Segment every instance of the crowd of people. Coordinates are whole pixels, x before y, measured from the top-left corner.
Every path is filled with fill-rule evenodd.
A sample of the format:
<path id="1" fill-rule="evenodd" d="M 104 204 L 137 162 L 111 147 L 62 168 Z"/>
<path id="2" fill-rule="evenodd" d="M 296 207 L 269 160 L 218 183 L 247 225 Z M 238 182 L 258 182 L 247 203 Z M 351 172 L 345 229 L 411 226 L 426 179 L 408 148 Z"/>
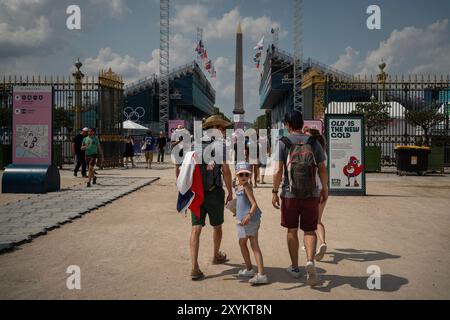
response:
<path id="1" fill-rule="evenodd" d="M 310 129 L 304 130 L 304 122 L 301 112 L 294 111 L 287 114 L 285 118 L 285 126 L 288 130 L 289 135 L 275 142 L 274 159 L 275 172 L 273 177 L 272 202 L 274 208 L 281 211 L 281 226 L 287 230 L 287 244 L 291 264 L 286 270 L 295 280 L 302 276 L 299 265 L 299 228 L 303 233 L 303 241 L 307 259 L 305 267 L 308 286 L 316 286 L 319 282 L 316 271 L 315 262 L 322 259 L 327 249 L 325 239 L 325 228 L 322 222 L 323 212 L 328 198 L 325 141 L 318 130 Z M 234 193 L 230 165 L 225 160 L 220 163 L 205 159 L 205 151 L 201 155 L 203 161 L 199 161 L 204 197 L 203 202 L 200 207 L 200 216 L 191 211 L 192 228 L 190 240 L 190 247 L 192 270 L 190 276 L 195 281 L 206 278 L 198 263 L 200 236 L 208 215 L 210 224 L 213 228 L 213 264 L 221 264 L 228 261 L 227 255 L 220 250 L 225 206 L 234 212 L 239 246 L 246 267 L 238 272 L 238 276 L 249 278 L 249 283 L 253 285 L 269 284 L 269 278 L 264 269 L 263 256 L 258 240 L 262 214 L 253 191 L 259 181 L 258 169 L 267 167 L 267 159 L 259 159 L 258 164 L 249 164 L 249 149 L 247 140 L 244 150 L 244 161 L 237 161 L 238 157 L 234 157 L 235 163 Z M 224 134 L 227 127 L 232 125 L 218 116 L 213 116 L 204 121 L 203 130 L 216 129 Z M 202 150 L 226 150 L 226 141 L 213 139 L 202 141 Z M 189 159 L 177 162 L 176 177 L 180 179 L 180 166 L 190 164 Z M 253 270 L 248 243 L 256 261 L 257 270 Z M 264 172 L 260 181 L 264 182 Z M 225 183 L 226 195 L 223 187 Z"/>
<path id="2" fill-rule="evenodd" d="M 235 178 L 232 177 L 232 169 L 227 161 L 216 162 L 214 157 L 205 159 L 206 149 L 215 151 L 220 150 L 225 156 L 227 148 L 227 139 L 202 139 L 202 158 L 199 165 L 203 190 L 203 200 L 200 206 L 200 214 L 191 213 L 192 227 L 190 241 L 190 251 L 192 267 L 190 276 L 193 281 L 204 279 L 205 275 L 200 268 L 198 260 L 200 236 L 208 215 L 210 225 L 213 227 L 213 264 L 222 264 L 228 261 L 226 253 L 220 251 L 222 239 L 225 207 L 229 208 L 235 215 L 239 247 L 246 267 L 238 272 L 239 277 L 249 278 L 249 283 L 253 285 L 269 284 L 269 278 L 264 269 L 263 255 L 258 240 L 262 216 L 254 191 L 258 187 L 258 183 L 264 184 L 265 171 L 272 149 L 269 142 L 260 137 L 257 141 L 257 163 L 250 164 L 251 141 L 246 138 L 242 157 L 238 157 L 237 143 L 235 141 L 234 154 Z M 314 129 L 305 129 L 302 114 L 296 110 L 285 115 L 285 126 L 290 134 L 274 142 L 274 167 L 272 197 L 272 204 L 275 210 L 281 210 L 280 223 L 287 231 L 287 246 L 291 264 L 286 270 L 294 279 L 302 277 L 299 261 L 299 229 L 303 232 L 303 247 L 307 256 L 305 267 L 308 286 L 314 286 L 318 284 L 315 262 L 321 260 L 326 252 L 325 228 L 322 219 L 328 196 L 325 140 L 319 131 Z M 87 187 L 97 183 L 95 167 L 98 160 L 103 161 L 103 150 L 94 129 L 84 128 L 73 140 L 73 150 L 76 160 L 74 175 L 81 169 L 82 176 L 88 179 Z M 145 157 L 146 168 L 152 169 L 153 153 L 158 152 L 157 162 L 164 162 L 165 151 L 169 142 L 162 131 L 156 139 L 149 130 L 141 143 L 140 148 Z M 175 161 L 175 175 L 179 180 L 180 170 L 187 160 L 183 156 L 185 151 L 181 145 L 183 141 L 183 135 L 174 135 L 169 146 L 179 154 Z M 232 124 L 216 115 L 204 120 L 203 127 L 206 133 L 211 129 L 215 129 L 225 135 L 225 129 Z M 134 168 L 135 143 L 133 137 L 129 135 L 124 140 L 124 164 L 127 169 L 129 164 Z M 257 265 L 257 271 L 253 269 L 248 243 Z M 186 129 L 180 125 L 175 132 L 181 133 Z M 268 152 L 259 152 L 264 145 Z"/>

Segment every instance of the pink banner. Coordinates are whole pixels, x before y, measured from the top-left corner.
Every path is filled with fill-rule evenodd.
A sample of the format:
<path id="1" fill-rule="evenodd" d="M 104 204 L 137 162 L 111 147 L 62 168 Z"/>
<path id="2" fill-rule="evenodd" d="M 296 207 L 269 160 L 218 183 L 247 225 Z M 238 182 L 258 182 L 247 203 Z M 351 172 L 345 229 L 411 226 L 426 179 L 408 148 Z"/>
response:
<path id="1" fill-rule="evenodd" d="M 305 120 L 304 122 L 304 126 L 303 130 L 305 130 L 307 128 L 315 129 L 319 130 L 320 133 L 323 134 L 324 130 L 323 131 L 324 127 L 323 122 L 320 120 Z"/>
<path id="2" fill-rule="evenodd" d="M 185 126 L 185 121 L 183 120 L 169 120 L 169 138 L 173 137 L 172 136 L 172 133 L 176 130 L 179 125 Z"/>
<path id="3" fill-rule="evenodd" d="M 27 87 L 15 86 L 13 89 L 13 164 L 44 164 L 51 165 L 52 161 L 52 86 Z"/>

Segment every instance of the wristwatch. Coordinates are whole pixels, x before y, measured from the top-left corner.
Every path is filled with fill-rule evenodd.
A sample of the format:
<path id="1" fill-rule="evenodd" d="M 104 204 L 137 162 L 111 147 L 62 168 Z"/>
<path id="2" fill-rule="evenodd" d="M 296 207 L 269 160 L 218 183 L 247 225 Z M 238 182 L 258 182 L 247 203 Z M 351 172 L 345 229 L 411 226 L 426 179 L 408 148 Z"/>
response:
<path id="1" fill-rule="evenodd" d="M 278 190 L 274 190 L 273 188 L 272 193 L 273 194 L 278 194 L 279 191 Z"/>

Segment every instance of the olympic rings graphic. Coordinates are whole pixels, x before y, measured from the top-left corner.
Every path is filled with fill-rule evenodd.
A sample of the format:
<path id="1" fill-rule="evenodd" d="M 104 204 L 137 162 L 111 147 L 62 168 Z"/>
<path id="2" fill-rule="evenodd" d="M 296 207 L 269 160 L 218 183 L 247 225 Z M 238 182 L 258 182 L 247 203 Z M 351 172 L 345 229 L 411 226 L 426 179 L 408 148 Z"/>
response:
<path id="1" fill-rule="evenodd" d="M 133 109 L 132 107 L 128 106 L 123 110 L 123 114 L 126 120 L 137 121 L 138 121 L 145 116 L 145 112 L 146 113 L 144 108 L 140 107 Z"/>

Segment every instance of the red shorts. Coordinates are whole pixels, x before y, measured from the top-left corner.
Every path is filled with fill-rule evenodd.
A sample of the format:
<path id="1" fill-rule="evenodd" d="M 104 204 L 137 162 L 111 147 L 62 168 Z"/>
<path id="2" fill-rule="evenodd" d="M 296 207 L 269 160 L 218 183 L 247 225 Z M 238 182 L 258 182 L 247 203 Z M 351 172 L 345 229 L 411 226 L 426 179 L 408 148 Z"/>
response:
<path id="1" fill-rule="evenodd" d="M 304 200 L 295 198 L 285 198 L 281 197 L 281 225 L 286 228 L 291 229 L 295 229 L 299 228 L 304 231 L 307 232 L 315 231 L 317 228 L 319 212 L 319 198 L 309 198 Z"/>

